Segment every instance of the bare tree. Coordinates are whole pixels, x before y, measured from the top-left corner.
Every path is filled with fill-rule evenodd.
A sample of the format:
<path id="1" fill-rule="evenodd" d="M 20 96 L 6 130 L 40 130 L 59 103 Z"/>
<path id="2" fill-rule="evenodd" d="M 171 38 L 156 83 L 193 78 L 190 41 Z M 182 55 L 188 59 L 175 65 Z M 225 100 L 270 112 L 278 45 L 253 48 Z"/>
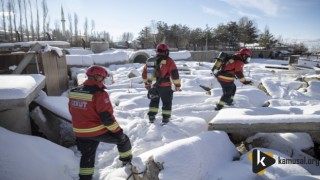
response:
<path id="1" fill-rule="evenodd" d="M 37 22 L 36 27 L 37 39 L 40 40 L 40 23 L 39 14 L 39 10 L 37 0 L 36 1 L 37 15 Z"/>
<path id="2" fill-rule="evenodd" d="M 50 22 L 51 20 L 49 15 L 46 25 L 46 32 L 50 32 Z"/>
<path id="3" fill-rule="evenodd" d="M 57 30 L 60 31 L 60 21 L 58 20 L 56 20 L 54 24 L 55 25 L 55 29 L 53 30 Z"/>
<path id="4" fill-rule="evenodd" d="M 72 22 L 72 17 L 70 13 L 68 14 L 69 28 L 69 34 L 71 38 L 73 35 L 73 28 L 72 24 L 73 20 Z"/>
<path id="5" fill-rule="evenodd" d="M 87 42 L 88 41 L 87 36 L 88 38 L 88 20 L 86 16 L 84 24 L 84 35 L 86 39 L 85 41 Z"/>
<path id="6" fill-rule="evenodd" d="M 129 32 L 124 32 L 126 33 L 123 33 L 121 37 L 121 41 L 126 42 L 132 41 L 134 36 L 133 33 Z"/>
<path id="7" fill-rule="evenodd" d="M 2 10 L 3 21 L 4 35 L 5 36 L 4 39 L 6 40 L 7 39 L 6 28 L 5 12 L 4 7 L 4 2 L 5 1 L 1 0 Z"/>
<path id="8" fill-rule="evenodd" d="M 105 31 L 103 33 L 103 40 L 107 42 L 112 42 L 112 40 L 109 33 Z"/>
<path id="9" fill-rule="evenodd" d="M 55 24 L 55 29 L 52 30 L 52 34 L 54 38 L 55 36 L 55 39 L 60 40 L 64 40 L 64 35 L 62 31 L 60 30 L 60 26 L 61 22 L 59 20 L 55 20 L 54 26 Z"/>
<path id="10" fill-rule="evenodd" d="M 8 1 L 7 8 L 9 13 L 8 16 L 9 24 L 10 38 L 9 38 L 12 43 L 13 41 L 13 33 L 12 18 L 12 14 L 13 16 L 12 10 L 12 6 L 11 1 Z"/>
<path id="11" fill-rule="evenodd" d="M 13 16 L 13 21 L 14 31 L 16 35 L 17 30 L 16 15 L 16 5 L 14 0 L 10 0 L 11 4 L 11 8 Z M 17 36 L 15 39 L 17 40 Z"/>
<path id="12" fill-rule="evenodd" d="M 43 18 L 43 25 L 42 23 L 43 27 L 43 33 L 45 37 L 47 22 L 46 24 L 46 20 L 48 13 L 47 1 L 46 0 L 42 0 L 42 4 Z"/>
<path id="13" fill-rule="evenodd" d="M 24 4 L 25 19 L 26 34 L 28 42 L 30 40 L 29 37 L 28 20 L 27 22 L 27 9 L 26 0 L 23 0 Z"/>
<path id="14" fill-rule="evenodd" d="M 77 45 L 78 35 L 78 16 L 75 12 L 74 15 L 74 23 L 75 35 L 75 39 Z"/>
<path id="15" fill-rule="evenodd" d="M 31 2 L 32 1 L 28 0 L 30 10 L 31 20 L 30 25 L 32 40 L 34 41 L 35 34 L 33 22 L 33 16 Z"/>
<path id="16" fill-rule="evenodd" d="M 18 0 L 19 11 L 20 19 L 20 23 L 19 21 L 20 26 L 19 27 L 20 33 L 21 41 L 23 41 L 23 31 L 22 20 L 23 22 L 22 15 L 22 5 L 21 0 Z"/>
<path id="17" fill-rule="evenodd" d="M 127 48 L 130 48 L 130 41 L 132 41 L 134 36 L 133 33 L 129 32 L 126 32 L 122 34 L 120 41 L 124 42 L 125 43 Z"/>
<path id="18" fill-rule="evenodd" d="M 150 25 L 150 29 L 152 34 L 156 34 L 157 28 L 157 22 L 156 24 L 155 20 L 151 20 Z"/>
<path id="19" fill-rule="evenodd" d="M 95 21 L 93 20 L 91 20 L 91 36 L 94 36 L 93 33 L 95 29 Z"/>

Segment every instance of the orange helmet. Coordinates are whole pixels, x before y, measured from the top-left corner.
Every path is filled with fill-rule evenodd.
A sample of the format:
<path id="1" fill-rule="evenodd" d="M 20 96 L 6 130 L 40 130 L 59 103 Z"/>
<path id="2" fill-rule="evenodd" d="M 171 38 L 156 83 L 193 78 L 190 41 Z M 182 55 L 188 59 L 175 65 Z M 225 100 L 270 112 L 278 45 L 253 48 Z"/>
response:
<path id="1" fill-rule="evenodd" d="M 239 52 L 240 55 L 247 55 L 249 57 L 253 56 L 252 55 L 252 51 L 246 48 L 242 48 L 244 49 L 240 49 Z"/>
<path id="2" fill-rule="evenodd" d="M 86 72 L 86 75 L 89 76 L 94 76 L 98 75 L 104 78 L 108 76 L 108 73 L 105 68 L 104 68 L 100 66 L 92 66 L 88 68 Z"/>

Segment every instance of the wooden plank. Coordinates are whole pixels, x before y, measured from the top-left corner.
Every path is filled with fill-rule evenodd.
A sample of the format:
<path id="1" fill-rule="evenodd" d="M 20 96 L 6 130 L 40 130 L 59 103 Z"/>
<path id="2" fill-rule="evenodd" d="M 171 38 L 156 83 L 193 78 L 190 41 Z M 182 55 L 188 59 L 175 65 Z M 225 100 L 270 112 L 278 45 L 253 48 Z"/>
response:
<path id="1" fill-rule="evenodd" d="M 20 51 L 22 52 L 15 52 L 3 53 L 1 52 L 0 56 L 11 56 L 22 55 L 31 54 L 35 54 L 35 52 L 31 53 L 24 52 Z"/>
<path id="2" fill-rule="evenodd" d="M 59 74 L 59 82 L 60 94 L 67 90 L 68 88 L 68 83 L 69 85 L 68 80 L 69 82 L 68 75 L 68 70 L 66 61 L 66 57 L 64 54 L 63 56 L 59 58 L 60 57 L 56 56 L 57 66 Z"/>
<path id="3" fill-rule="evenodd" d="M 32 54 L 27 54 L 24 58 L 19 64 L 16 69 L 11 73 L 13 74 L 21 74 L 22 72 L 33 59 L 35 55 L 34 53 L 30 53 Z M 30 51 L 34 52 L 35 50 L 35 52 L 39 51 L 42 47 L 39 43 L 36 43 L 31 49 Z"/>
<path id="4" fill-rule="evenodd" d="M 57 67 L 56 58 L 54 54 L 50 52 L 46 52 L 48 53 L 42 53 L 41 55 L 41 59 L 43 67 L 44 74 L 46 77 L 46 87 L 47 95 L 52 96 L 54 96 L 61 95 L 60 91 L 59 82 L 59 72 Z"/>

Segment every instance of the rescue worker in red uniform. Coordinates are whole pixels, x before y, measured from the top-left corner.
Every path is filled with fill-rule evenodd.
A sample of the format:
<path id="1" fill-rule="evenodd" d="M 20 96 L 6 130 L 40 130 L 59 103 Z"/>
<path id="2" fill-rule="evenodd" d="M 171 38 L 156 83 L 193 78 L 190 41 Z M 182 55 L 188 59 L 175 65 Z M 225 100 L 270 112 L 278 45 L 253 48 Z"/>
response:
<path id="1" fill-rule="evenodd" d="M 251 85 L 254 83 L 251 81 L 247 81 L 244 76 L 243 72 L 243 68 L 244 64 L 250 63 L 250 59 L 252 55 L 252 53 L 249 49 L 245 48 L 243 48 L 233 55 L 231 57 L 229 56 L 224 57 L 224 58 L 228 58 L 222 61 L 226 62 L 221 64 L 221 69 L 216 73 L 214 73 L 218 80 L 222 88 L 223 92 L 223 93 L 219 101 L 216 106 L 215 109 L 217 111 L 221 110 L 226 104 L 228 105 L 232 105 L 233 99 L 236 92 L 236 86 L 234 82 L 235 76 L 242 83 L 246 85 L 250 84 Z M 216 66 L 214 66 L 212 70 L 214 70 Z"/>
<path id="2" fill-rule="evenodd" d="M 169 47 L 165 44 L 158 44 L 156 48 L 156 56 L 152 57 L 147 60 L 143 70 L 142 77 L 145 84 L 145 89 L 149 90 L 148 97 L 150 100 L 148 116 L 149 116 L 149 122 L 152 123 L 155 121 L 155 117 L 158 112 L 160 100 L 161 98 L 162 104 L 162 123 L 168 123 L 171 116 L 173 95 L 173 91 L 171 87 L 173 82 L 175 87 L 175 91 L 180 91 L 181 84 L 179 77 L 179 73 L 175 63 L 169 56 Z"/>
<path id="3" fill-rule="evenodd" d="M 108 94 L 105 90 L 106 88 L 103 83 L 108 74 L 104 67 L 98 66 L 90 66 L 86 72 L 88 79 L 82 84 L 84 85 L 71 89 L 69 96 L 69 108 L 72 118 L 73 131 L 76 137 L 77 148 L 82 154 L 80 162 L 80 170 L 79 174 L 80 180 L 91 180 L 94 173 L 94 167 L 96 150 L 100 142 L 116 144 L 118 149 L 120 162 L 121 160 L 124 165 L 131 162 L 132 156 L 130 140 L 126 134 L 124 134 L 122 129 L 117 122 L 113 114 L 113 108 Z"/>

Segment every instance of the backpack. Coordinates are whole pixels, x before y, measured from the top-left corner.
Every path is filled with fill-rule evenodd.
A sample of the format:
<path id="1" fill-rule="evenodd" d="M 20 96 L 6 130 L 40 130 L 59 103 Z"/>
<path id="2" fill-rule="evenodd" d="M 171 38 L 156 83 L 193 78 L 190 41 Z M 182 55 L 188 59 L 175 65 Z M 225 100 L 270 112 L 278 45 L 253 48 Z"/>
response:
<path id="1" fill-rule="evenodd" d="M 220 52 L 218 56 L 218 57 L 215 58 L 215 61 L 213 66 L 212 71 L 214 75 L 217 74 L 218 71 L 221 70 L 222 66 L 226 64 L 232 56 L 226 53 L 222 52 Z"/>

